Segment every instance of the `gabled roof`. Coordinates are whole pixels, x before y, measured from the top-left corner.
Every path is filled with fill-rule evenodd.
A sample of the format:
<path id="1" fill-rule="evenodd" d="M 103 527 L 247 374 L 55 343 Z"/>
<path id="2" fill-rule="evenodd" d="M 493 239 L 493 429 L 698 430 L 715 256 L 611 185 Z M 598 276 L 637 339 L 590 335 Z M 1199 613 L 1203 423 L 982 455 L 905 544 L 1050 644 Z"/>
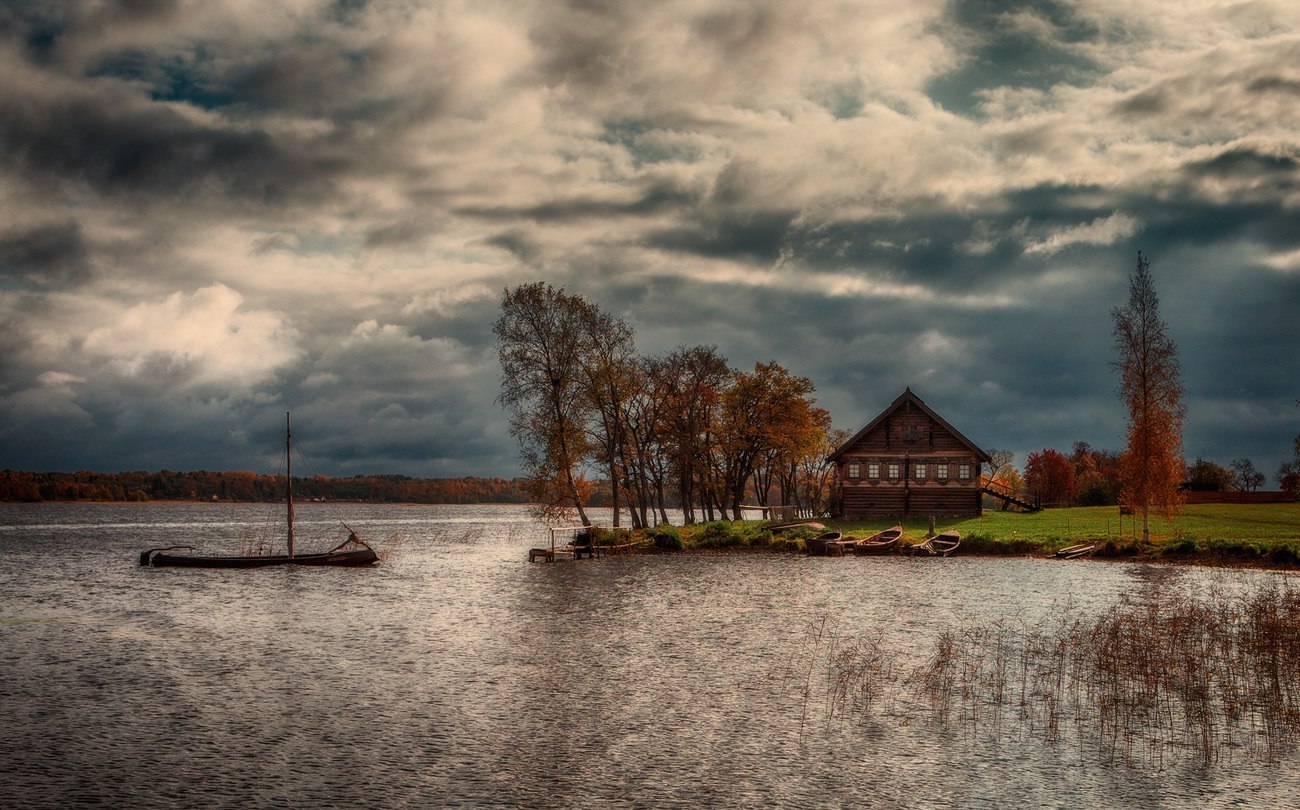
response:
<path id="1" fill-rule="evenodd" d="M 834 461 L 906 403 L 911 402 L 969 449 L 975 453 L 981 461 L 987 462 L 991 461 L 991 456 L 976 445 L 930 408 L 908 387 L 895 401 L 867 425 L 842 444 L 828 457 L 827 461 Z"/>

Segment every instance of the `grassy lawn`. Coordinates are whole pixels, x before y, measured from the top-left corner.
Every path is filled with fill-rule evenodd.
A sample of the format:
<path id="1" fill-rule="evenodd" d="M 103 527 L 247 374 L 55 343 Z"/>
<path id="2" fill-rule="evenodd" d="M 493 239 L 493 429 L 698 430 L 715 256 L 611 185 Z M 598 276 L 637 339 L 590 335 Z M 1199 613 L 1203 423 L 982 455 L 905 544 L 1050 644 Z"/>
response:
<path id="1" fill-rule="evenodd" d="M 1086 507 L 1049 510 L 1028 514 L 987 510 L 981 517 L 937 521 L 938 530 L 952 528 L 962 532 L 963 548 L 990 553 L 1023 553 L 1048 552 L 1073 543 L 1098 540 L 1115 556 L 1141 554 L 1160 556 L 1196 555 L 1245 559 L 1266 558 L 1279 563 L 1300 561 L 1300 503 L 1251 505 L 1203 504 L 1185 506 L 1180 515 L 1168 523 L 1153 514 L 1150 524 L 1152 543 L 1147 549 L 1140 546 L 1141 519 L 1120 515 L 1117 507 Z M 852 535 L 865 535 L 891 524 L 890 520 L 855 523 L 835 523 L 833 527 Z M 929 521 L 915 520 L 904 523 L 908 537 L 919 538 L 925 535 Z"/>
<path id="2" fill-rule="evenodd" d="M 1042 555 L 1079 542 L 1099 541 L 1095 556 L 1177 560 L 1212 563 L 1293 567 L 1300 564 L 1300 503 L 1248 505 L 1203 504 L 1186 506 L 1175 520 L 1168 523 L 1154 516 L 1150 522 L 1151 544 L 1142 544 L 1140 519 L 1120 515 L 1117 507 L 1088 507 L 1047 510 L 1033 514 L 987 511 L 980 517 L 937 521 L 936 530 L 956 529 L 962 536 L 962 554 Z M 716 522 L 682 527 L 663 527 L 638 533 L 638 537 L 659 550 L 742 549 L 802 553 L 805 539 L 817 531 L 807 528 L 774 535 L 763 521 Z M 893 520 L 856 521 L 822 521 L 829 527 L 847 536 L 861 538 L 893 525 Z M 905 541 L 918 542 L 927 535 L 928 519 L 904 521 Z"/>

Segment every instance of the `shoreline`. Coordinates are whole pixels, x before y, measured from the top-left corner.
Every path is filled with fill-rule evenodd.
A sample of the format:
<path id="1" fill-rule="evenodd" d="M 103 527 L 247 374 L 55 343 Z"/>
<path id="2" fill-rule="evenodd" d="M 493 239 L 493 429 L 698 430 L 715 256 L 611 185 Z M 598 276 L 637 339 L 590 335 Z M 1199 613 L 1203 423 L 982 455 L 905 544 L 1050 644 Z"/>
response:
<path id="1" fill-rule="evenodd" d="M 982 550 L 964 552 L 959 550 L 946 559 L 975 558 L 1031 559 L 1046 562 L 1069 563 L 1131 563 L 1177 567 L 1194 567 L 1266 571 L 1289 573 L 1300 571 L 1300 564 L 1243 559 L 1210 554 L 1193 554 L 1174 557 L 1148 553 L 1133 555 L 1093 555 L 1072 559 L 1055 558 L 1050 552 L 1034 553 L 1021 551 L 1004 553 Z M 766 555 L 773 556 L 805 557 L 810 556 L 801 551 L 772 548 L 738 546 L 726 548 L 707 547 L 676 550 L 659 549 L 652 546 L 643 546 L 626 553 L 635 556 L 682 556 L 693 557 Z M 866 556 L 862 559 L 887 559 L 891 558 L 928 560 L 925 556 L 913 558 L 899 553 Z M 832 561 L 852 558 L 856 556 L 851 554 L 843 557 L 825 557 Z"/>

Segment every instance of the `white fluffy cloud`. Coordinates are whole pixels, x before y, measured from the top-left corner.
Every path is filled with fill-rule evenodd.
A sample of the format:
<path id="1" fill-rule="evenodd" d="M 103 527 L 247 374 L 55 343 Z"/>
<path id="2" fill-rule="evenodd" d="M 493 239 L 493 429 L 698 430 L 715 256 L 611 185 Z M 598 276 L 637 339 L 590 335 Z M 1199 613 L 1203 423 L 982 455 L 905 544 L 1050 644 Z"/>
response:
<path id="1" fill-rule="evenodd" d="M 246 388 L 268 379 L 277 370 L 301 357 L 297 334 L 281 313 L 248 310 L 243 307 L 243 297 L 223 284 L 214 284 L 187 295 L 179 291 L 160 301 L 138 303 L 122 312 L 115 322 L 91 329 L 82 342 L 83 351 L 126 375 L 133 377 L 157 368 L 180 369 L 185 382 L 197 385 L 214 385 Z"/>

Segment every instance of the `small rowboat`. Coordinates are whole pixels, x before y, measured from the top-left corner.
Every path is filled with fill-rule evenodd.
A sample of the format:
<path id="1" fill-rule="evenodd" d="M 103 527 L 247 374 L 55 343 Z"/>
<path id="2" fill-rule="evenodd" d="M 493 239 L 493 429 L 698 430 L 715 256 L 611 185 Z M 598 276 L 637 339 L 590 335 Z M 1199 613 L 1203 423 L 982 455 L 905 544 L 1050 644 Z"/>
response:
<path id="1" fill-rule="evenodd" d="M 1096 542 L 1088 542 L 1065 547 L 1054 552 L 1050 557 L 1062 559 L 1074 559 L 1089 556 L 1094 552 L 1099 544 Z"/>
<path id="2" fill-rule="evenodd" d="M 852 546 L 852 550 L 855 555 L 872 555 L 883 554 L 894 550 L 898 545 L 903 533 L 902 525 L 897 525 L 860 540 Z"/>
<path id="3" fill-rule="evenodd" d="M 841 542 L 841 532 L 835 531 L 826 531 L 804 541 L 809 556 L 839 556 L 843 554 L 843 550 Z"/>
<path id="4" fill-rule="evenodd" d="M 913 544 L 902 549 L 903 553 L 914 555 L 922 555 L 947 557 L 955 551 L 960 544 L 960 534 L 955 531 L 945 531 L 919 544 Z"/>

